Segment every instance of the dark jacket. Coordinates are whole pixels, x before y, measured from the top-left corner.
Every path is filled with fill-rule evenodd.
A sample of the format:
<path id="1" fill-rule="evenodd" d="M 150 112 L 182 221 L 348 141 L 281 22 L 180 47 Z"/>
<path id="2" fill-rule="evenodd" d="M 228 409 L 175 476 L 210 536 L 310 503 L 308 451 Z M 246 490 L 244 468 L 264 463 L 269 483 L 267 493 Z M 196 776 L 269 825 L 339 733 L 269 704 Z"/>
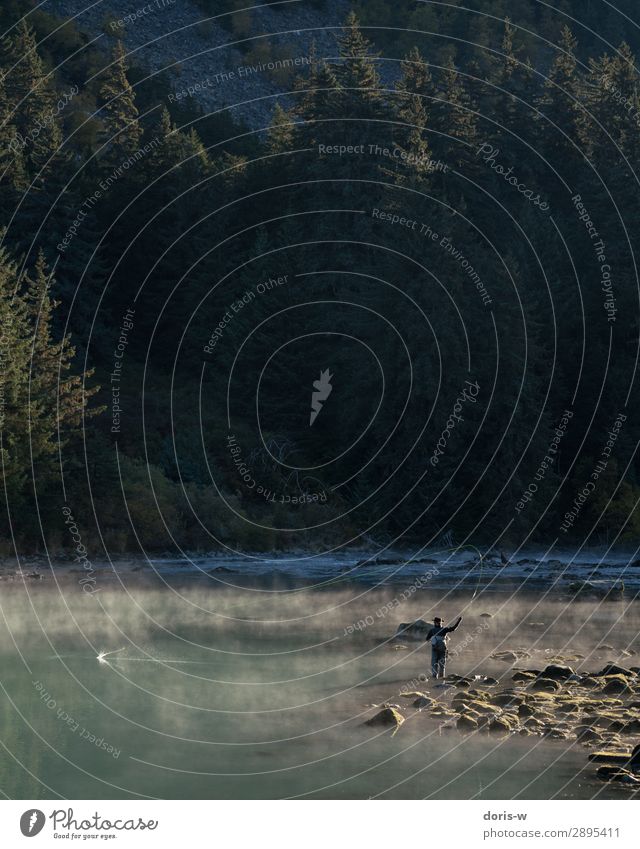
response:
<path id="1" fill-rule="evenodd" d="M 455 631 L 461 622 L 461 618 L 460 616 L 453 626 L 440 626 L 436 627 L 435 625 L 430 629 L 425 639 L 428 643 L 434 636 L 439 636 L 446 640 L 446 636 L 451 632 Z M 437 648 L 431 647 L 435 650 Z"/>

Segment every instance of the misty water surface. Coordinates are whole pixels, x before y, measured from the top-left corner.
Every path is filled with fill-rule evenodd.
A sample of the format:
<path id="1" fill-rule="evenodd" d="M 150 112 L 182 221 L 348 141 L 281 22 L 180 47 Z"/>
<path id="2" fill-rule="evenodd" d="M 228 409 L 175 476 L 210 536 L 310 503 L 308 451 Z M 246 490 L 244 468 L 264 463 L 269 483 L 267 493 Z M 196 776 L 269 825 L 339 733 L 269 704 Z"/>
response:
<path id="1" fill-rule="evenodd" d="M 387 642 L 400 621 L 465 614 L 451 644 L 461 652 L 450 660 L 449 672 L 493 675 L 510 685 L 510 666 L 488 658 L 495 649 L 527 648 L 533 656 L 520 665 L 538 667 L 556 653 L 585 655 L 573 666 L 597 670 L 621 649 L 635 651 L 640 617 L 638 602 L 570 603 L 556 595 L 473 594 L 427 590 L 394 607 L 397 589 L 289 590 L 276 592 L 260 588 L 224 588 L 195 582 L 187 586 L 114 588 L 90 595 L 71 588 L 11 587 L 1 596 L 4 620 L 0 626 L 3 696 L 1 718 L 5 755 L 0 761 L 0 787 L 13 798 L 113 798 L 117 797 L 216 798 L 328 797 L 333 798 L 579 798 L 627 793 L 596 782 L 584 748 L 574 743 L 542 741 L 539 737 L 465 738 L 455 730 L 442 730 L 426 713 L 413 711 L 399 695 L 404 688 L 443 693 L 418 678 L 428 669 L 428 652 L 419 642 L 400 649 Z M 401 704 L 407 720 L 395 735 L 362 725 L 383 701 Z"/>

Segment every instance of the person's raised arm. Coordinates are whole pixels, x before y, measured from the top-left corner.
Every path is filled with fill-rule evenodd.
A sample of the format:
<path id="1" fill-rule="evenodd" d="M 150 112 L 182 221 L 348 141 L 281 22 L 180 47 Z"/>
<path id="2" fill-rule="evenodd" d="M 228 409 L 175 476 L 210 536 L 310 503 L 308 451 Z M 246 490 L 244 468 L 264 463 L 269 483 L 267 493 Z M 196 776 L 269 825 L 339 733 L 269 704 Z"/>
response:
<path id="1" fill-rule="evenodd" d="M 450 626 L 447 627 L 447 632 L 451 632 L 456 630 L 457 626 L 458 627 L 462 620 L 462 616 L 459 616 L 456 621 L 454 625 Z"/>

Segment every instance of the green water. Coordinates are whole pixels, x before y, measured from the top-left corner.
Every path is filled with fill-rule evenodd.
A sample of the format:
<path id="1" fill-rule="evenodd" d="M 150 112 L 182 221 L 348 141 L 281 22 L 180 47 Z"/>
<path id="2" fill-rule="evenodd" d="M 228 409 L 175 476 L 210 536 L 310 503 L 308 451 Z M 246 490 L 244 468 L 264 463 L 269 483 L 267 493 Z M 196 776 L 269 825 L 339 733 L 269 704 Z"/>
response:
<path id="1" fill-rule="evenodd" d="M 638 603 L 567 606 L 559 599 L 541 604 L 540 597 L 451 596 L 442 608 L 441 592 L 424 593 L 385 616 L 373 614 L 395 595 L 392 591 L 293 592 L 267 593 L 251 590 L 218 590 L 196 586 L 105 590 L 90 597 L 75 587 L 12 587 L 3 591 L 0 630 L 2 698 L 0 724 L 4 752 L 0 760 L 0 790 L 10 798 L 404 798 L 579 798 L 626 793 L 595 782 L 584 747 L 532 738 L 464 738 L 455 731 L 442 731 L 427 714 L 404 709 L 407 721 L 394 736 L 362 725 L 374 712 L 370 706 L 388 700 L 405 705 L 398 692 L 428 667 L 424 645 L 397 650 L 379 642 L 394 632 L 398 622 L 432 614 L 436 604 L 452 617 L 461 610 L 466 616 L 453 644 L 464 642 L 464 651 L 450 663 L 450 671 L 499 675 L 506 686 L 510 681 L 509 667 L 488 658 L 494 649 L 529 645 L 535 658 L 522 664 L 538 666 L 551 651 L 583 649 L 586 667 L 596 669 L 608 656 L 594 649 L 603 641 L 616 646 L 631 646 L 640 626 Z M 345 635 L 349 625 L 369 614 L 375 622 L 364 630 Z M 123 650 L 98 662 L 99 652 Z M 431 682 L 416 687 L 437 694 Z"/>

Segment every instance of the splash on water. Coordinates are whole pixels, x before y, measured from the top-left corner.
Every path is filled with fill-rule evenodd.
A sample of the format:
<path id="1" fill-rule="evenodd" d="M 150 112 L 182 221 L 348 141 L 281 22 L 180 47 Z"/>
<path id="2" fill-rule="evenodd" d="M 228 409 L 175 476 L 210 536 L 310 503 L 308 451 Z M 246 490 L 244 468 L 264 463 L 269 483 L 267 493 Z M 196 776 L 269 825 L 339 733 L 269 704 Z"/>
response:
<path id="1" fill-rule="evenodd" d="M 124 646 L 123 648 L 116 650 L 108 652 L 102 651 L 97 655 L 97 659 L 99 663 L 108 663 L 105 659 L 106 657 L 116 653 L 124 651 Z"/>

